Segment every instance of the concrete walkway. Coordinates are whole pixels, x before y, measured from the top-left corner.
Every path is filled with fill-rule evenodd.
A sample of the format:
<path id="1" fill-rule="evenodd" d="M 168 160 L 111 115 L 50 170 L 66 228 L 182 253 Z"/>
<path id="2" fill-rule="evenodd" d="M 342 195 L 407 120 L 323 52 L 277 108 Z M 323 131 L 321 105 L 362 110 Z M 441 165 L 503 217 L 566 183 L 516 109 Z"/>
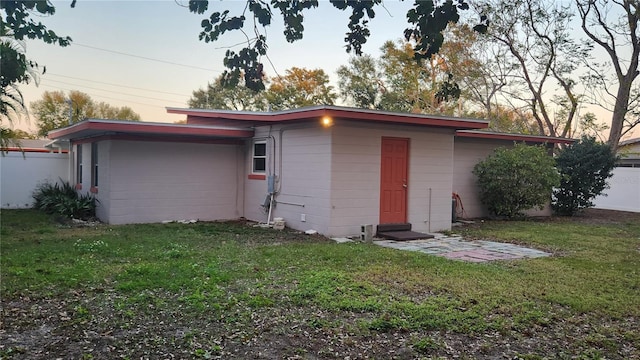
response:
<path id="1" fill-rule="evenodd" d="M 442 256 L 451 259 L 472 262 L 484 262 L 498 260 L 509 260 L 527 258 L 534 258 L 550 256 L 551 254 L 541 251 L 520 246 L 513 244 L 479 240 L 470 241 L 466 241 L 460 236 L 448 236 L 441 234 L 434 234 L 436 238 L 421 240 L 398 241 L 379 239 L 374 239 L 373 243 L 380 246 L 401 250 L 416 251 L 438 256 Z"/>

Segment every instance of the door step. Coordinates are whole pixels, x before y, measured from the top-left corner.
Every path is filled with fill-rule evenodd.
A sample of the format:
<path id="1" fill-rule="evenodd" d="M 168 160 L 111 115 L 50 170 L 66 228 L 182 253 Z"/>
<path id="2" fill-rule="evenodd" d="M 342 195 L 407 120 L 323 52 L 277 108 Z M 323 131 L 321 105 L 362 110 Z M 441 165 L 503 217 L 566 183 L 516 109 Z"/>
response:
<path id="1" fill-rule="evenodd" d="M 381 224 L 377 226 L 376 236 L 382 238 L 399 241 L 413 240 L 420 239 L 427 239 L 435 237 L 428 234 L 416 232 L 411 230 L 412 226 L 410 223 L 395 223 L 393 224 Z"/>

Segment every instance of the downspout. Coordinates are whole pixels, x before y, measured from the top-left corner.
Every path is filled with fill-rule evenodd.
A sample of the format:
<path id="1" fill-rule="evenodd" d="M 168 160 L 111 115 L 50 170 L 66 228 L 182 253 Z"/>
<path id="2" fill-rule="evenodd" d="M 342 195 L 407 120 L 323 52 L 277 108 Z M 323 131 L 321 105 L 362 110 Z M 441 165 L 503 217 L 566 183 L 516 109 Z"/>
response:
<path id="1" fill-rule="evenodd" d="M 429 188 L 428 190 L 429 195 L 428 196 L 428 231 L 430 234 L 431 230 L 431 223 L 432 205 L 432 188 Z"/>
<path id="2" fill-rule="evenodd" d="M 272 129 L 270 125 L 268 135 L 264 137 L 260 137 L 252 138 L 253 141 L 258 140 L 265 140 L 271 143 L 271 155 L 272 161 L 268 162 L 267 174 L 267 178 L 270 179 L 273 177 L 273 180 L 267 180 L 275 182 L 275 178 L 273 173 L 275 169 L 275 155 L 276 141 L 273 135 L 271 135 Z M 269 200 L 269 209 L 266 221 L 266 225 L 270 224 L 274 200 L 275 190 L 275 183 L 272 187 L 274 190 L 270 191 L 267 196 Z"/>

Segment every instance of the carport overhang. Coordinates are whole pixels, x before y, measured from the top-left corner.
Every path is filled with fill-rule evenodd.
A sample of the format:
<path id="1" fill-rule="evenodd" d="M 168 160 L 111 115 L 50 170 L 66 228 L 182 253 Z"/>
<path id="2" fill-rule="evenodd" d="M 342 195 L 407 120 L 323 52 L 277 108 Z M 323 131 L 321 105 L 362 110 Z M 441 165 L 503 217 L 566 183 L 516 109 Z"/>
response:
<path id="1" fill-rule="evenodd" d="M 81 122 L 62 128 L 51 131 L 47 134 L 49 139 L 61 141 L 66 140 L 73 144 L 111 139 L 112 140 L 153 141 L 201 143 L 238 143 L 244 139 L 253 137 L 254 131 L 249 128 L 180 124 L 176 124 L 114 120 L 88 119 Z"/>

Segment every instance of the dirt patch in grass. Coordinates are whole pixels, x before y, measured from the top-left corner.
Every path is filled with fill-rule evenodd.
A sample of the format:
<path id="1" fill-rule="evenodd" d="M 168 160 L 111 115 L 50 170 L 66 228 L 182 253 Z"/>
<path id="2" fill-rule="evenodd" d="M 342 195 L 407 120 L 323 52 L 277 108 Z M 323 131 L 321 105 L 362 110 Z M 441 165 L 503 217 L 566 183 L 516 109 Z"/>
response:
<path id="1" fill-rule="evenodd" d="M 532 326 L 526 329 L 505 329 L 468 334 L 436 329 L 407 330 L 390 328 L 373 330 L 366 326 L 371 320 L 371 314 L 345 311 L 333 313 L 314 306 L 296 307 L 275 306 L 257 309 L 238 306 L 226 311 L 211 310 L 194 313 L 174 303 L 176 294 L 159 291 L 149 295 L 164 301 L 164 305 L 130 305 L 124 308 L 119 304 L 126 300 L 115 293 L 70 293 L 66 298 L 46 299 L 22 298 L 3 303 L 3 323 L 0 335 L 0 358 L 31 359 L 171 359 L 414 359 L 422 357 L 493 359 L 592 358 L 638 359 L 639 319 L 596 319 L 586 316 L 578 316 L 547 324 Z"/>

